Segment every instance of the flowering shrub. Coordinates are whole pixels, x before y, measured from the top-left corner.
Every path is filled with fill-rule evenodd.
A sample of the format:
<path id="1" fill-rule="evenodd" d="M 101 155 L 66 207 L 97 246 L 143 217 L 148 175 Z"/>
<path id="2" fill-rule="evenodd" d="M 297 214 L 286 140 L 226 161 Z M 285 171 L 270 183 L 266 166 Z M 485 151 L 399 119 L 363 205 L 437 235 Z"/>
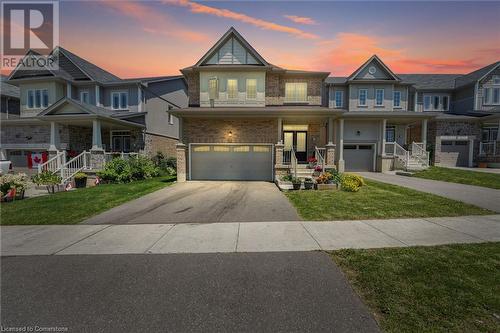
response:
<path id="1" fill-rule="evenodd" d="M 333 178 L 333 175 L 330 173 L 329 172 L 325 172 L 325 173 L 320 174 L 320 176 L 316 178 L 316 182 L 319 184 L 326 184 L 330 183 Z"/>
<path id="2" fill-rule="evenodd" d="M 106 164 L 103 170 L 97 173 L 100 178 L 105 182 L 116 183 L 123 183 L 138 180 L 147 179 L 159 175 L 159 168 L 154 165 L 153 161 L 143 156 L 138 156 L 127 160 L 120 158 L 115 158 Z"/>
<path id="3" fill-rule="evenodd" d="M 62 180 L 61 177 L 49 171 L 46 170 L 41 173 L 33 176 L 32 179 L 33 182 L 38 185 L 46 185 L 48 193 L 54 193 L 55 191 L 55 186 L 61 183 Z"/>
<path id="4" fill-rule="evenodd" d="M 7 174 L 0 176 L 0 191 L 3 193 L 7 193 L 11 189 L 16 189 L 16 192 L 21 192 L 26 190 L 29 186 L 29 177 L 24 173 L 17 174 Z"/>
<path id="5" fill-rule="evenodd" d="M 319 172 L 323 171 L 321 166 L 320 165 L 316 165 L 314 168 L 314 171 Z"/>
<path id="6" fill-rule="evenodd" d="M 365 183 L 362 177 L 358 175 L 354 174 L 343 174 L 341 183 L 342 187 L 342 190 L 350 192 L 358 192 L 361 186 L 365 185 Z"/>
<path id="7" fill-rule="evenodd" d="M 307 162 L 310 163 L 316 163 L 317 161 L 317 159 L 313 156 L 312 156 L 308 158 Z"/>

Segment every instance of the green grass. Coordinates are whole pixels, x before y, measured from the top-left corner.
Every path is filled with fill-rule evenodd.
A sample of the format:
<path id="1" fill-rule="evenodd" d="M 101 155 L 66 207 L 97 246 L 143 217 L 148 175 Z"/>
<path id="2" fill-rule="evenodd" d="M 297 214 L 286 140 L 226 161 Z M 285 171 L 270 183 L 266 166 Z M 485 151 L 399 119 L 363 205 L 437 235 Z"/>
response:
<path id="1" fill-rule="evenodd" d="M 361 188 L 359 192 L 329 191 L 292 191 L 286 192 L 287 197 L 297 209 L 301 217 L 306 220 L 346 220 L 369 219 L 402 218 L 472 215 L 491 214 L 495 213 L 485 209 L 431 194 L 425 193 L 402 187 L 373 181 L 366 181 L 366 185 Z"/>
<path id="2" fill-rule="evenodd" d="M 0 221 L 2 225 L 36 225 L 59 224 L 76 224 L 92 216 L 131 200 L 160 189 L 171 184 L 175 178 L 169 177 L 160 177 L 142 181 L 138 181 L 125 184 L 114 184 L 102 185 L 95 187 L 75 190 L 70 192 L 59 192 L 52 195 L 48 195 L 1 204 L 1 217 Z"/>
<path id="3" fill-rule="evenodd" d="M 417 172 L 412 176 L 422 178 L 457 183 L 471 185 L 481 186 L 496 189 L 500 189 L 500 174 L 488 173 L 446 168 L 442 167 L 430 167 L 429 169 Z"/>
<path id="4" fill-rule="evenodd" d="M 363 250 L 344 250 L 331 252 L 331 256 L 344 272 L 356 290 L 375 314 L 375 317 L 384 331 L 391 332 L 500 332 L 500 243 L 485 243 L 428 247 L 418 247 L 391 249 Z"/>

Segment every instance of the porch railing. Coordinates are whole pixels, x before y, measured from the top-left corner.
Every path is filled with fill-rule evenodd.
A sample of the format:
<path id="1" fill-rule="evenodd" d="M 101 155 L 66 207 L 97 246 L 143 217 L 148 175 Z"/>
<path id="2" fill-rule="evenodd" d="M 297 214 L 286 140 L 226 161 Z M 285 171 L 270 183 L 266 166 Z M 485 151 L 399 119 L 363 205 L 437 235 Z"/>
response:
<path id="1" fill-rule="evenodd" d="M 500 151 L 497 151 L 497 141 L 489 141 L 487 142 L 480 142 L 479 150 L 479 154 L 482 155 L 492 155 L 494 156 L 500 153 Z"/>
<path id="2" fill-rule="evenodd" d="M 429 165 L 429 152 L 427 152 L 425 148 L 423 143 L 412 142 L 411 147 L 411 156 L 420 162 L 424 167 L 428 167 Z"/>
<path id="3" fill-rule="evenodd" d="M 61 181 L 64 184 L 69 180 L 77 173 L 81 171 L 90 167 L 90 152 L 85 151 L 70 160 L 63 165 L 62 166 L 60 171 Z"/>
<path id="4" fill-rule="evenodd" d="M 66 154 L 65 150 L 60 152 L 56 152 L 58 153 L 53 157 L 43 163 L 38 165 L 38 173 L 40 173 L 44 171 L 48 171 L 54 173 L 58 172 L 61 168 L 61 166 L 65 164 L 66 162 Z"/>
<path id="5" fill-rule="evenodd" d="M 297 167 L 298 161 L 295 152 L 295 151 L 292 147 L 291 152 L 291 163 L 292 171 L 295 179 L 296 177 L 297 179 Z"/>
<path id="6" fill-rule="evenodd" d="M 394 156 L 395 150 L 395 142 L 386 142 L 385 145 L 385 154 L 388 156 Z"/>
<path id="7" fill-rule="evenodd" d="M 122 152 L 105 152 L 104 155 L 105 159 L 105 163 L 107 163 L 111 161 L 112 159 L 117 158 L 127 159 L 132 157 L 136 157 L 140 154 L 139 153 L 129 152 L 128 153 Z"/>
<path id="8" fill-rule="evenodd" d="M 316 146 L 315 147 L 315 153 L 317 160 L 318 165 L 320 165 L 323 171 L 325 170 L 325 166 L 326 148 L 320 148 Z"/>
<path id="9" fill-rule="evenodd" d="M 292 154 L 292 150 L 283 150 L 283 155 L 282 164 L 285 165 L 291 165 L 292 157 L 291 159 Z"/>

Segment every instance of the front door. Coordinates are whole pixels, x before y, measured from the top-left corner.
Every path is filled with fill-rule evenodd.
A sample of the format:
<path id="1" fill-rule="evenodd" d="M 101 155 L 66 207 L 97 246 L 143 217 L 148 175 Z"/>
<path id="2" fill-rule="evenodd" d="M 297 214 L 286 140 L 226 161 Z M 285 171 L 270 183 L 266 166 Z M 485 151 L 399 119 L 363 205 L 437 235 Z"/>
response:
<path id="1" fill-rule="evenodd" d="M 284 148 L 285 150 L 289 150 L 293 147 L 296 153 L 296 158 L 299 163 L 307 163 L 307 131 L 283 131 L 284 138 L 283 136 Z"/>

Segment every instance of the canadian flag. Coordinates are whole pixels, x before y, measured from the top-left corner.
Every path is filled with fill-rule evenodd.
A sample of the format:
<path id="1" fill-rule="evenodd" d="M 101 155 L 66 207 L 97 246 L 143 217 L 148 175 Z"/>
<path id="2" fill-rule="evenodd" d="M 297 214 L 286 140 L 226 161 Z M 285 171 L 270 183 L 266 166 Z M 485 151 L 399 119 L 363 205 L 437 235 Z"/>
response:
<path id="1" fill-rule="evenodd" d="M 47 161 L 47 152 L 32 152 L 27 155 L 28 163 L 28 168 L 33 169 L 38 167 L 38 165 L 43 163 Z"/>

